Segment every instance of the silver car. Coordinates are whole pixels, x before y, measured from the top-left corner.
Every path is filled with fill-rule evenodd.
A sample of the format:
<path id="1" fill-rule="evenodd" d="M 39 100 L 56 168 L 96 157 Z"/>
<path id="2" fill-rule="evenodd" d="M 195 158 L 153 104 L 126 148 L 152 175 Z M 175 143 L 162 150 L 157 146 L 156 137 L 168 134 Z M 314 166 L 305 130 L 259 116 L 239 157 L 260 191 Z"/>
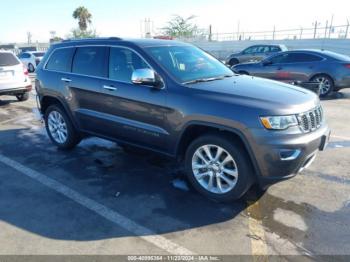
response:
<path id="1" fill-rule="evenodd" d="M 282 45 L 255 45 L 249 47 L 238 53 L 236 53 L 232 54 L 226 58 L 225 63 L 230 66 L 233 66 L 237 64 L 242 63 L 253 61 L 260 61 L 269 56 L 276 53 L 288 50 L 286 46 Z"/>

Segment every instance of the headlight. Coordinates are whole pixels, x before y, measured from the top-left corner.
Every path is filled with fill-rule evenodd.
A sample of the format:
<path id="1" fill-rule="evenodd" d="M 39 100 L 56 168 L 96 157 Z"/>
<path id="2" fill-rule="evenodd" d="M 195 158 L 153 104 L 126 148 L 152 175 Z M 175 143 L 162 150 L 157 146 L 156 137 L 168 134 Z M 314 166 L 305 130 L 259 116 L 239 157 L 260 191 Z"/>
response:
<path id="1" fill-rule="evenodd" d="M 263 125 L 266 129 L 279 130 L 283 130 L 289 128 L 289 127 L 298 125 L 298 121 L 295 115 L 290 115 L 288 116 L 274 116 L 260 117 L 261 121 Z"/>

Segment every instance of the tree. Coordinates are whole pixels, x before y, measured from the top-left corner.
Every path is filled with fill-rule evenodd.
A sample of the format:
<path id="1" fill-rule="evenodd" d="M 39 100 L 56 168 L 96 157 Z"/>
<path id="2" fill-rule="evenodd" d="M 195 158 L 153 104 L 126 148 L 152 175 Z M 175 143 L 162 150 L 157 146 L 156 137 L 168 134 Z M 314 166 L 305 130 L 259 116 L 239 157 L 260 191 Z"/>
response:
<path id="1" fill-rule="evenodd" d="M 192 37 L 197 35 L 199 30 L 198 29 L 197 25 L 191 23 L 191 21 L 196 17 L 192 15 L 186 18 L 184 18 L 178 15 L 176 15 L 168 22 L 168 26 L 162 28 L 165 35 L 172 37 Z"/>
<path id="2" fill-rule="evenodd" d="M 92 15 L 88 10 L 88 9 L 83 6 L 81 6 L 74 10 L 73 15 L 72 15 L 74 19 L 78 19 L 78 21 L 79 29 L 82 31 L 86 31 L 87 29 L 89 24 L 91 24 Z"/>
<path id="3" fill-rule="evenodd" d="M 69 35 L 66 36 L 69 38 L 77 39 L 82 38 L 90 38 L 97 37 L 96 31 L 94 30 L 88 30 L 88 28 L 92 21 L 92 15 L 85 6 L 81 6 L 77 8 L 76 8 L 73 13 L 73 18 L 78 20 L 78 28 L 76 28 L 72 29 Z"/>

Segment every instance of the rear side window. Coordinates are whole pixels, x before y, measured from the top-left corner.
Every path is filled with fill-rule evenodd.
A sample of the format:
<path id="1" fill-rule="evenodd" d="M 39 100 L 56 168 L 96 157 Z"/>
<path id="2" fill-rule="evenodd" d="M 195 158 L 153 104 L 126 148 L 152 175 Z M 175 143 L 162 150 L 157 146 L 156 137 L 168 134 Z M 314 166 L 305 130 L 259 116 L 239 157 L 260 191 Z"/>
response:
<path id="1" fill-rule="evenodd" d="M 49 60 L 46 66 L 46 69 L 51 70 L 63 72 L 70 72 L 71 70 L 71 63 L 75 48 L 62 48 L 64 49 L 59 49 L 55 50 L 49 59 Z"/>
<path id="2" fill-rule="evenodd" d="M 74 73 L 91 76 L 103 77 L 107 77 L 108 59 L 108 48 L 106 47 L 93 46 L 93 47 L 78 47 L 74 57 L 72 71 Z"/>
<path id="3" fill-rule="evenodd" d="M 271 46 L 270 48 L 270 52 L 280 52 L 281 51 L 280 47 L 275 46 Z"/>
<path id="4" fill-rule="evenodd" d="M 20 54 L 19 58 L 24 59 L 30 58 L 30 54 L 26 53 L 21 53 L 23 54 Z"/>
<path id="5" fill-rule="evenodd" d="M 0 66 L 12 66 L 20 64 L 20 63 L 16 57 L 11 53 L 0 53 Z"/>

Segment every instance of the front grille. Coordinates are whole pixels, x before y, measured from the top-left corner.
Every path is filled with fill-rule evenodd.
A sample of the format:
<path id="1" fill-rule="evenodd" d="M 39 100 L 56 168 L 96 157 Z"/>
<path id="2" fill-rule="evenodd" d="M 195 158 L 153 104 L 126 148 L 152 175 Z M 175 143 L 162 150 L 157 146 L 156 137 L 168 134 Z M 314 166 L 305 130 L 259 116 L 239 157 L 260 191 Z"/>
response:
<path id="1" fill-rule="evenodd" d="M 319 106 L 314 109 L 304 113 L 302 113 L 297 116 L 299 124 L 299 126 L 303 132 L 310 132 L 315 130 L 319 128 L 321 125 L 323 121 L 323 112 L 321 106 Z"/>

